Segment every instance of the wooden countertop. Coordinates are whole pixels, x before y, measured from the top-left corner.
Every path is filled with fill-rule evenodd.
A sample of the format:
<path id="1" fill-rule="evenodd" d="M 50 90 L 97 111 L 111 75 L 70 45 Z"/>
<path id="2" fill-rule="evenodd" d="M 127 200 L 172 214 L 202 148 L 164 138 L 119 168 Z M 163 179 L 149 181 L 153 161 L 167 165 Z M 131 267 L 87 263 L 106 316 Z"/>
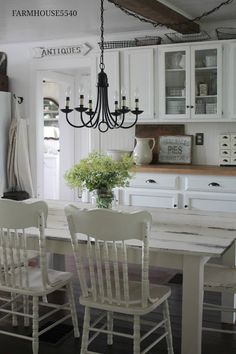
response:
<path id="1" fill-rule="evenodd" d="M 236 176 L 236 167 L 225 167 L 205 165 L 167 165 L 157 164 L 155 165 L 149 165 L 135 166 L 132 168 L 132 172 L 153 173 L 164 173 L 183 174 L 204 175 L 227 176 Z"/>

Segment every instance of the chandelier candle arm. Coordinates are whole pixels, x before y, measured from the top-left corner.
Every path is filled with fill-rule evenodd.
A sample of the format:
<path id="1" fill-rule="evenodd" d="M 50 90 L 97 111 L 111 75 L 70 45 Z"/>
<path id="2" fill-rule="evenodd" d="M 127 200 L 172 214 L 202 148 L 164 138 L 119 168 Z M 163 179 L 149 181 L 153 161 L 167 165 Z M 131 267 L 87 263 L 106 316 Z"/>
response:
<path id="1" fill-rule="evenodd" d="M 79 100 L 79 107 L 73 108 L 79 113 L 81 124 L 75 124 L 70 121 L 69 114 L 74 110 L 69 108 L 70 98 L 67 93 L 65 108 L 60 110 L 65 114 L 66 120 L 73 128 L 97 128 L 101 132 L 105 132 L 111 129 L 121 128 L 126 129 L 133 127 L 137 123 L 138 117 L 143 111 L 139 110 L 139 100 L 135 97 L 135 110 L 130 110 L 126 105 L 126 96 L 123 92 L 121 102 L 121 107 L 120 109 L 118 99 L 115 99 L 114 113 L 110 111 L 108 99 L 108 88 L 109 86 L 107 76 L 104 70 L 105 69 L 104 58 L 104 0 L 101 0 L 101 8 L 100 6 L 101 14 L 100 41 L 100 61 L 99 65 L 100 71 L 98 74 L 97 91 L 97 101 L 95 110 L 92 109 L 92 99 L 89 99 L 88 103 L 88 107 L 84 107 L 84 95 L 80 93 Z M 135 119 L 129 126 L 125 121 L 125 115 L 129 112 L 135 115 Z M 84 116 L 84 113 L 88 116 L 87 121 Z"/>

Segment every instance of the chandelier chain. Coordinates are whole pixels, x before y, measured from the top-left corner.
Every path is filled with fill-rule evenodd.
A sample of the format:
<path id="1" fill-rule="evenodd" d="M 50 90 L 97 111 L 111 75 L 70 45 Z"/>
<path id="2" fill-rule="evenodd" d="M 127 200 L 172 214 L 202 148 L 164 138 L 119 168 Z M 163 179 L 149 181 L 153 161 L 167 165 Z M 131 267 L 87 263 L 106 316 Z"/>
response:
<path id="1" fill-rule="evenodd" d="M 192 19 L 189 19 L 183 22 L 175 23 L 165 23 L 157 22 L 147 19 L 146 18 L 136 14 L 133 12 L 124 8 L 121 5 L 117 4 L 115 0 L 108 0 L 108 2 L 112 3 L 122 11 L 126 14 L 134 17 L 138 19 L 143 22 L 152 24 L 155 27 L 159 27 L 164 26 L 168 28 L 168 27 L 173 26 L 179 26 L 188 24 L 192 22 L 199 21 L 203 18 L 208 16 L 217 11 L 222 7 L 226 5 L 230 5 L 235 0 L 227 0 L 222 2 L 217 6 L 207 11 L 206 11 Z"/>
<path id="2" fill-rule="evenodd" d="M 101 33 L 101 39 L 100 37 L 101 45 L 101 49 L 100 60 L 100 64 L 99 66 L 101 70 L 103 70 L 105 69 L 104 58 L 104 0 L 101 0 L 101 19 L 100 17 L 101 23 L 100 29 Z"/>

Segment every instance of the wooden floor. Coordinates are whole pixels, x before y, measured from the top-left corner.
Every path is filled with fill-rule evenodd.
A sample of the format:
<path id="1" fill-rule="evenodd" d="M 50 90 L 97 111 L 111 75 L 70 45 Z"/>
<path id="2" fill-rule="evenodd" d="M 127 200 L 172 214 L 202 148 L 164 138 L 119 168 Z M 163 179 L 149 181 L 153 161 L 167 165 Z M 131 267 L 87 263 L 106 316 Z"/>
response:
<path id="1" fill-rule="evenodd" d="M 181 304 L 182 298 L 181 284 L 171 283 L 167 283 L 174 274 L 173 271 L 153 268 L 150 273 L 150 277 L 153 282 L 165 283 L 170 285 L 172 290 L 172 295 L 169 302 L 170 308 L 175 354 L 180 354 L 181 322 Z M 203 332 L 202 354 L 236 354 L 236 335 L 230 335 L 207 332 Z M 42 341 L 41 340 L 39 354 L 80 354 L 80 339 L 75 340 L 71 332 L 59 341 L 60 343 L 53 344 Z M 112 347 L 107 346 L 105 337 L 99 336 L 91 346 L 91 350 L 106 354 L 132 354 L 132 344 L 129 339 L 114 337 L 114 343 Z M 0 354 L 32 354 L 31 346 L 31 342 L 3 335 L 0 335 Z M 209 325 L 221 326 L 219 314 L 206 313 L 204 316 L 204 325 Z M 166 345 L 164 340 L 148 353 L 155 354 L 167 354 Z M 77 306 L 80 329 L 82 332 L 83 309 L 77 302 Z M 132 330 L 130 325 L 126 322 L 117 322 L 116 325 L 126 332 Z M 67 257 L 66 262 L 66 267 L 74 272 L 74 265 L 72 257 Z M 217 294 L 210 294 L 208 293 L 206 297 L 210 300 L 215 302 L 219 302 L 219 298 Z M 79 292 L 79 286 L 75 275 L 74 288 L 76 297 L 78 300 Z M 159 310 L 149 315 L 148 319 L 159 317 Z M 20 328 L 18 331 L 25 330 Z M 134 274 L 135 277 L 135 269 Z"/>

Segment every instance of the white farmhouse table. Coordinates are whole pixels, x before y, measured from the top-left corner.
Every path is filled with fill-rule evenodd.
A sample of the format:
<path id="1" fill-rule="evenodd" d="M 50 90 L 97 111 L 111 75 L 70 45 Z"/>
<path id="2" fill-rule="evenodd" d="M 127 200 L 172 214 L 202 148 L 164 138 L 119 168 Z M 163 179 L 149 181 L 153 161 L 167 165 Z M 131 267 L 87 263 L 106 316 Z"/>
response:
<path id="1" fill-rule="evenodd" d="M 204 266 L 207 261 L 211 258 L 220 257 L 229 253 L 234 249 L 234 241 L 236 238 L 236 221 L 235 214 L 229 213 L 225 214 L 214 212 L 153 208 L 144 208 L 152 214 L 153 222 L 150 243 L 150 265 L 178 269 L 183 271 L 182 319 L 181 354 L 201 354 L 203 286 Z M 46 231 L 47 241 L 47 247 L 49 251 L 59 254 L 66 254 L 72 252 L 69 232 L 64 212 L 64 206 L 69 202 L 61 201 L 47 201 L 49 206 L 48 222 Z M 135 255 L 138 249 L 133 243 L 129 255 L 131 262 L 135 262 Z M 130 211 L 141 209 L 136 207 L 120 206 L 117 209 Z M 94 206 L 83 203 L 75 203 L 78 207 L 85 208 L 90 208 Z M 81 245 L 83 246 L 83 242 L 81 239 Z"/>

